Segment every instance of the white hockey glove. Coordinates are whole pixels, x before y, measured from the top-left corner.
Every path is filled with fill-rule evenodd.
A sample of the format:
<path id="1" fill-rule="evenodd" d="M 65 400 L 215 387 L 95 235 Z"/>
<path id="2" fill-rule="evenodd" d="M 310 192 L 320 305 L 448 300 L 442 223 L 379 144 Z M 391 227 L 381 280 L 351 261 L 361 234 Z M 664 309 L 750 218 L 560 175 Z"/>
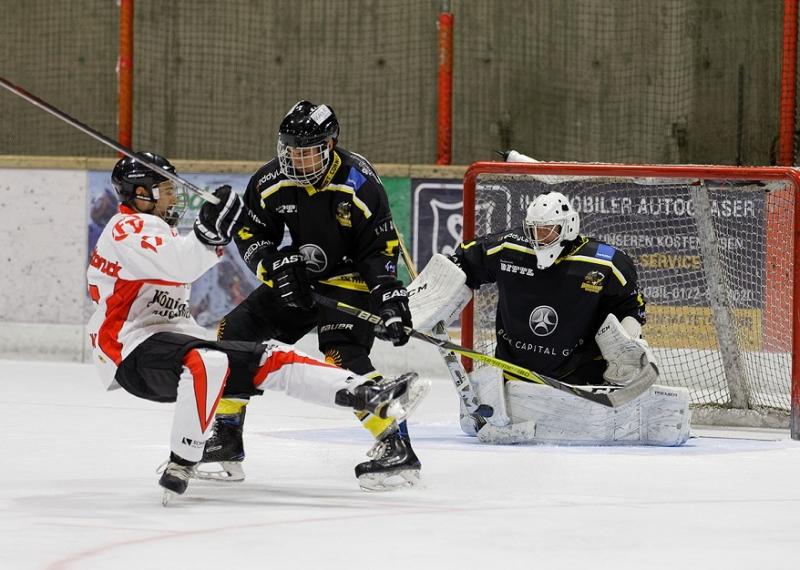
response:
<path id="1" fill-rule="evenodd" d="M 654 354 L 645 340 L 637 338 L 640 326 L 636 320 L 630 317 L 625 317 L 627 327 L 623 326 L 614 314 L 609 314 L 598 330 L 595 339 L 607 364 L 603 377 L 608 383 L 620 386 L 626 386 L 636 379 L 643 368 L 655 362 Z"/>
<path id="2" fill-rule="evenodd" d="M 443 320 L 446 327 L 455 320 L 472 297 L 472 292 L 466 285 L 466 275 L 458 266 L 443 255 L 436 253 L 408 287 L 410 310 L 417 328 L 424 331 L 430 330 Z"/>

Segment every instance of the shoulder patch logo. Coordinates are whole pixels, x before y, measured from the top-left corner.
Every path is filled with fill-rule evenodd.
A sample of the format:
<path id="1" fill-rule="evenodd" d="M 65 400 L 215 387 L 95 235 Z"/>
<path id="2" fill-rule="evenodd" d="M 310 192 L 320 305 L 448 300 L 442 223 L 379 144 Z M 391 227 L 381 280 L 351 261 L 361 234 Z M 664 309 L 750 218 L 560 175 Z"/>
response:
<path id="1" fill-rule="evenodd" d="M 247 226 L 243 226 L 237 233 L 240 238 L 240 239 L 245 240 L 250 239 L 254 236 L 253 235 L 250 230 Z"/>
<path id="2" fill-rule="evenodd" d="M 611 260 L 614 255 L 616 250 L 612 246 L 605 244 L 599 244 L 595 256 L 601 259 Z"/>
<path id="3" fill-rule="evenodd" d="M 585 275 L 580 288 L 592 293 L 599 293 L 603 288 L 602 283 L 606 276 L 601 272 L 597 270 L 592 270 Z"/>
<path id="4" fill-rule="evenodd" d="M 336 219 L 339 224 L 344 227 L 352 227 L 351 214 L 351 202 L 342 202 L 337 205 L 336 210 Z"/>

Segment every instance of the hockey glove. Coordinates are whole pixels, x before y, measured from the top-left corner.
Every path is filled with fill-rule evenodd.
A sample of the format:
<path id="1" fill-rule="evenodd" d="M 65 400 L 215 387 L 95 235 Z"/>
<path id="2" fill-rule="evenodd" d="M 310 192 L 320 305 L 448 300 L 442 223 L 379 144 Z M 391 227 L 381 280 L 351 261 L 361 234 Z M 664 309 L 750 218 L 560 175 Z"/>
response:
<path id="1" fill-rule="evenodd" d="M 371 303 L 375 311 L 381 318 L 382 324 L 376 325 L 375 330 L 376 338 L 391 341 L 394 346 L 403 346 L 408 342 L 409 336 L 404 327 L 412 328 L 412 320 L 408 302 L 408 293 L 400 281 L 394 280 L 374 287 L 371 292 Z"/>
<path id="2" fill-rule="evenodd" d="M 260 280 L 272 288 L 280 305 L 305 309 L 311 309 L 314 305 L 311 293 L 311 285 L 306 266 L 305 259 L 297 249 L 292 247 L 287 247 L 272 254 L 258 262 L 257 275 Z"/>
<path id="3" fill-rule="evenodd" d="M 244 221 L 243 215 L 245 207 L 243 202 L 237 193 L 233 192 L 231 186 L 225 185 L 215 189 L 213 193 L 220 201 L 219 205 L 206 202 L 202 206 L 194 223 L 194 231 L 198 239 L 203 243 L 210 246 L 224 246 L 230 242 L 233 234 Z"/>

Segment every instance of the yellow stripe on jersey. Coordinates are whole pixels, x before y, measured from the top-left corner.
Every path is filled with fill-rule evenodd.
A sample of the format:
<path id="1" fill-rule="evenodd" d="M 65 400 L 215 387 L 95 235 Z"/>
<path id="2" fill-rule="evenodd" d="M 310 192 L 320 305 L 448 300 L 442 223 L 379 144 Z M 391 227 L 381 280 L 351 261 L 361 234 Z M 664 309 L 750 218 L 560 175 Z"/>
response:
<path id="1" fill-rule="evenodd" d="M 587 256 L 579 255 L 570 255 L 563 258 L 562 261 L 573 261 L 589 263 L 609 267 L 622 286 L 626 286 L 627 281 L 623 275 L 610 260 L 605 260 Z"/>
<path id="2" fill-rule="evenodd" d="M 368 207 L 356 194 L 354 189 L 350 186 L 337 184 L 330 184 L 324 190 L 331 190 L 343 192 L 351 195 L 353 203 L 357 207 L 363 212 L 364 216 L 368 219 L 372 216 L 372 212 Z"/>
<path id="3" fill-rule="evenodd" d="M 303 187 L 299 184 L 290 180 L 283 180 L 269 187 L 261 192 L 260 204 L 262 208 L 266 208 L 265 200 L 270 196 L 278 191 L 283 188 L 288 187 Z"/>
<path id="4" fill-rule="evenodd" d="M 504 242 L 499 245 L 492 248 L 487 251 L 487 255 L 492 255 L 501 251 L 504 249 L 510 249 L 516 251 L 533 255 L 535 255 L 535 251 L 531 248 L 508 242 Z"/>

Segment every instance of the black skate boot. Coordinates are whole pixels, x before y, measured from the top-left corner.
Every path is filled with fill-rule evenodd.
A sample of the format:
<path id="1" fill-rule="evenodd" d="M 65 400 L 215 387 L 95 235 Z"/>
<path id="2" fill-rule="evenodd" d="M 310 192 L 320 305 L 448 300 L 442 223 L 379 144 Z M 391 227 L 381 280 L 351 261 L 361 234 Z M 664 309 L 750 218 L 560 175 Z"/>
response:
<path id="1" fill-rule="evenodd" d="M 390 417 L 400 421 L 407 417 L 416 407 L 431 387 L 430 380 L 420 379 L 416 373 L 410 371 L 395 378 L 383 378 L 376 381 L 370 380 L 351 389 L 343 389 L 336 393 L 336 404 L 351 407 L 357 411 L 366 411 L 384 419 Z"/>
<path id="2" fill-rule="evenodd" d="M 191 462 L 179 457 L 171 452 L 169 461 L 162 465 L 164 469 L 159 480 L 159 485 L 164 489 L 162 497 L 162 505 L 166 506 L 173 497 L 177 495 L 181 495 L 186 491 L 189 479 L 193 476 L 196 463 Z"/>
<path id="3" fill-rule="evenodd" d="M 206 442 L 200 467 L 195 470 L 194 476 L 199 479 L 230 482 L 242 482 L 245 478 L 242 463 L 245 457 L 242 437 L 246 406 L 243 406 L 239 412 L 232 414 L 216 414 L 212 429 L 212 434 Z M 218 469 L 208 468 L 206 464 L 220 464 Z"/>
<path id="4" fill-rule="evenodd" d="M 355 474 L 362 489 L 369 491 L 385 491 L 405 487 L 411 487 L 419 483 L 421 464 L 411 446 L 410 438 L 396 431 L 377 443 L 367 454 L 373 459 L 359 464 L 355 467 Z"/>

